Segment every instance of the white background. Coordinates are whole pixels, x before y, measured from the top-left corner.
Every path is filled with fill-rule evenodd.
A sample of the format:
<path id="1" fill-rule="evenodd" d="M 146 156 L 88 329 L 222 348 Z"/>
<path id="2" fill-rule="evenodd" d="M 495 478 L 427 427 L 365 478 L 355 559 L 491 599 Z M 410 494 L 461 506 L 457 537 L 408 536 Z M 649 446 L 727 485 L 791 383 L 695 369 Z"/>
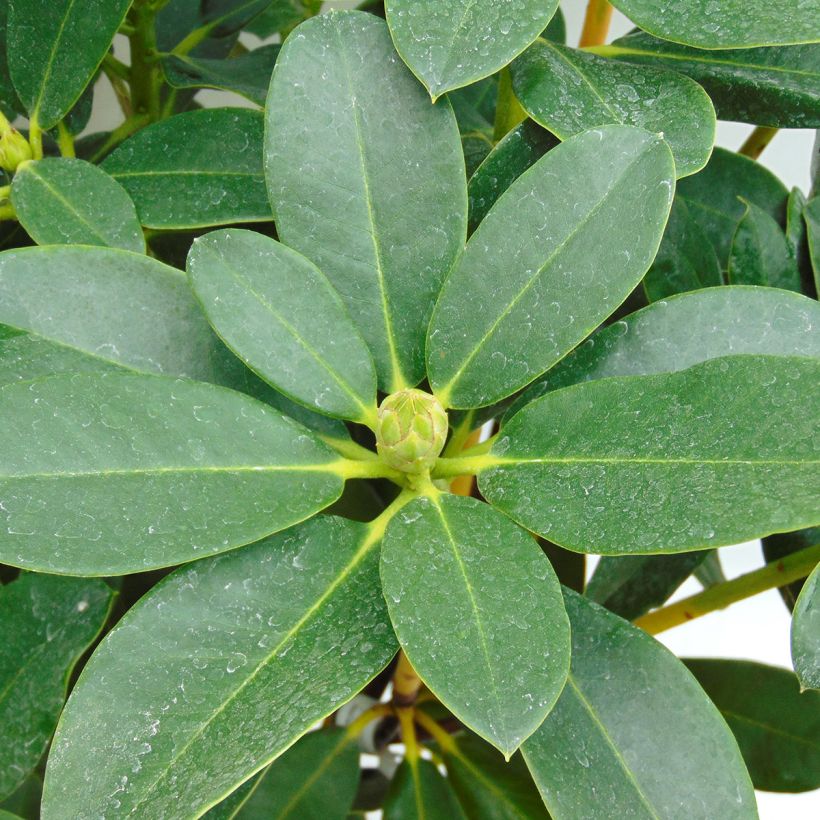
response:
<path id="1" fill-rule="evenodd" d="M 679 656 L 708 656 L 750 659 L 790 668 L 789 639 L 790 618 L 777 592 L 771 591 L 722 611 L 685 624 L 659 636 L 660 640 Z M 808 195 L 810 185 L 810 164 L 814 132 L 806 130 L 780 131 L 762 157 L 762 162 L 790 188 L 797 185 Z M 820 815 L 820 790 L 810 793 L 786 795 L 757 792 L 761 820 L 816 820 Z M 724 572 L 730 578 L 759 567 L 763 564 L 759 542 L 721 549 Z M 114 127 L 122 118 L 108 84 L 102 83 L 95 102 L 89 130 L 94 131 Z M 568 44 L 577 44 L 586 5 L 585 0 L 563 0 L 562 6 L 567 22 Z M 751 130 L 750 126 L 734 123 L 718 123 L 717 145 L 737 150 Z M 205 92 L 200 98 L 213 99 L 215 104 L 248 105 L 242 98 L 227 95 Z M 616 12 L 611 31 L 612 38 L 624 34 L 632 28 L 628 20 Z M 697 583 L 689 580 L 673 600 L 699 591 Z M 333 6 L 354 6 L 356 2 L 337 2 Z"/>

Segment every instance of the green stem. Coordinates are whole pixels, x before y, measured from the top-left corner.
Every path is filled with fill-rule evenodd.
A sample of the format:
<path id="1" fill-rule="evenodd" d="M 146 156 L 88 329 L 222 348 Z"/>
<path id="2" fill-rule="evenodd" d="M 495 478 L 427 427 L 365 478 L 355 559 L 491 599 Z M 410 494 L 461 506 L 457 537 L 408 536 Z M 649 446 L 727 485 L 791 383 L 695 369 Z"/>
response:
<path id="1" fill-rule="evenodd" d="M 135 30 L 134 34 L 129 38 L 131 50 L 131 66 L 129 72 L 132 106 L 135 113 L 147 115 L 150 121 L 160 120 L 160 91 L 161 83 L 160 68 L 157 62 L 157 45 L 155 25 L 156 10 L 151 5 L 135 5 L 132 9 L 132 20 Z"/>
<path id="2" fill-rule="evenodd" d="M 739 150 L 739 153 L 748 157 L 756 160 L 778 132 L 778 128 L 763 126 L 757 126 L 748 137 Z"/>
<path id="3" fill-rule="evenodd" d="M 493 139 L 497 142 L 518 125 L 526 119 L 527 115 L 515 96 L 513 91 L 511 75 L 509 67 L 505 67 L 500 74 L 496 108 Z"/>
<path id="4" fill-rule="evenodd" d="M 579 44 L 580 48 L 602 44 L 605 40 L 609 31 L 613 12 L 613 8 L 609 0 L 589 0 Z"/>
<path id="5" fill-rule="evenodd" d="M 634 623 L 651 634 L 656 634 L 739 601 L 768 590 L 783 586 L 807 576 L 820 560 L 820 545 L 815 545 L 768 564 L 762 568 L 723 583 L 718 584 L 688 598 L 640 617 Z"/>
<path id="6" fill-rule="evenodd" d="M 33 159 L 38 160 L 43 158 L 42 132 L 35 116 L 30 120 L 29 127 L 29 142 L 31 146 Z"/>
<path id="7" fill-rule="evenodd" d="M 461 457 L 441 458 L 437 461 L 432 473 L 432 479 L 445 479 L 463 475 L 476 475 L 482 471 L 495 465 L 497 460 L 485 454 L 473 456 L 469 455 Z"/>
<path id="8" fill-rule="evenodd" d="M 58 147 L 60 151 L 61 156 L 72 158 L 76 156 L 73 136 L 62 121 L 57 124 L 58 135 L 57 140 Z"/>
<path id="9" fill-rule="evenodd" d="M 149 122 L 149 118 L 147 114 L 135 115 L 126 120 L 115 129 L 90 159 L 91 163 L 96 163 L 105 156 L 110 151 L 124 140 Z"/>

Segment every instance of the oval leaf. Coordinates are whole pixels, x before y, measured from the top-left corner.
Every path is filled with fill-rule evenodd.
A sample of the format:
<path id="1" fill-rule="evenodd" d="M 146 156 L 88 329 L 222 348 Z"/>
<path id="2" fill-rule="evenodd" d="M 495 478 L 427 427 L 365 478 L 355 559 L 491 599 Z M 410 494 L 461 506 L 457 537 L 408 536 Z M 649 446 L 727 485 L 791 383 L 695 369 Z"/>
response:
<path id="1" fill-rule="evenodd" d="M 375 357 L 380 388 L 388 393 L 419 382 L 424 376 L 424 335 L 440 284 L 463 245 L 466 233 L 466 187 L 463 157 L 455 119 L 448 104 L 433 106 L 395 53 L 384 21 L 363 12 L 336 12 L 306 21 L 287 41 L 276 64 L 269 95 L 266 146 L 266 174 L 280 239 L 312 260 L 338 290 Z"/>
<path id="2" fill-rule="evenodd" d="M 135 202 L 141 223 L 150 229 L 177 230 L 250 221 L 270 221 L 272 216 L 266 193 L 262 165 L 263 116 L 259 111 L 222 108 L 186 112 L 154 124 L 138 132 L 110 154 L 101 167 L 123 185 Z"/>
<path id="3" fill-rule="evenodd" d="M 658 642 L 644 632 L 573 593 L 564 592 L 572 629 L 572 666 L 568 682 L 554 710 L 523 748 L 523 755 L 553 817 L 582 817 L 586 820 L 610 820 L 615 817 L 674 820 L 689 820 L 693 817 L 750 820 L 757 817 L 754 792 L 735 741 L 722 718 L 685 666 Z M 696 796 L 692 792 L 692 783 L 698 783 Z"/>
<path id="4" fill-rule="evenodd" d="M 572 550 L 605 554 L 670 553 L 739 543 L 772 533 L 817 524 L 818 512 L 816 490 L 820 477 L 820 465 L 812 449 L 820 404 L 820 360 L 800 357 L 738 356 L 710 360 L 680 372 L 638 377 L 603 379 L 552 392 L 514 415 L 485 461 L 487 468 L 478 479 L 483 494 L 490 502 L 526 527 Z"/>
<path id="5" fill-rule="evenodd" d="M 815 292 L 820 296 L 820 195 L 810 200 L 806 205 L 804 209 L 803 214 L 807 229 L 807 237 L 815 288 Z"/>
<path id="6" fill-rule="evenodd" d="M 261 377 L 296 400 L 323 413 L 374 425 L 376 408 L 376 378 L 372 359 L 365 343 L 347 314 L 341 299 L 321 272 L 305 257 L 274 240 L 252 231 L 226 230 L 209 234 L 196 240 L 188 256 L 187 265 L 193 288 L 210 322 L 231 349 Z"/>
<path id="7" fill-rule="evenodd" d="M 785 291 L 768 288 L 730 286 L 683 294 L 644 308 L 599 331 L 572 352 L 540 380 L 531 385 L 510 407 L 505 416 L 505 421 L 531 401 L 553 390 L 586 381 L 619 376 L 645 375 L 678 371 L 717 357 L 742 354 L 796 355 L 820 358 L 820 305 L 817 301 Z"/>
<path id="8" fill-rule="evenodd" d="M 0 529 L 0 561 L 41 571 L 85 575 L 121 574 L 177 564 L 237 547 L 289 526 L 328 506 L 342 494 L 343 482 L 340 457 L 296 423 L 248 396 L 211 385 L 140 374 L 111 373 L 56 376 L 39 381 L 10 384 L 0 390 L 0 423 L 10 439 L 0 455 L 0 516 L 6 527 Z"/>
<path id="9" fill-rule="evenodd" d="M 199 815 L 284 751 L 309 728 L 351 698 L 388 663 L 396 648 L 379 588 L 377 547 L 380 533 L 366 525 L 324 515 L 278 536 L 235 552 L 180 569 L 138 602 L 100 645 L 85 668 L 63 713 L 48 763 L 43 804 L 43 820 L 70 817 L 125 815 L 164 817 Z"/>
<path id="10" fill-rule="evenodd" d="M 443 93 L 467 85 L 495 73 L 522 52 L 547 26 L 557 9 L 558 0 L 523 0 L 513 6 L 493 0 L 452 0 L 444 4 L 436 0 L 389 0 L 385 4 L 388 24 L 398 52 L 413 72 L 425 85 L 434 101 Z"/>
<path id="11" fill-rule="evenodd" d="M 65 700 L 68 681 L 73 667 L 103 627 L 112 603 L 112 590 L 100 580 L 63 578 L 46 575 L 24 574 L 10 584 L 0 587 L 0 621 L 3 625 L 4 639 L 0 647 L 0 800 L 12 793 L 36 767 L 45 750 Z"/>
<path id="12" fill-rule="evenodd" d="M 19 220 L 30 236 L 40 245 L 55 244 L 83 244 L 119 248 L 140 253 L 145 253 L 145 242 L 134 205 L 124 188 L 98 167 L 79 159 L 65 158 L 46 158 L 38 161 L 24 163 L 16 170 L 11 189 L 11 200 Z"/>
<path id="13" fill-rule="evenodd" d="M 802 689 L 820 689 L 820 564 L 807 579 L 799 595 L 794 609 L 791 633 L 791 652 L 794 667 Z"/>
<path id="14" fill-rule="evenodd" d="M 130 0 L 97 0 L 93 7 L 93 20 L 89 18 L 89 5 L 71 0 L 9 0 L 7 40 L 9 71 L 18 95 L 32 119 L 43 129 L 51 129 L 73 107 L 101 63 L 130 5 Z"/>
<path id="15" fill-rule="evenodd" d="M 560 587 L 551 566 L 533 538 L 483 503 L 473 499 L 441 494 L 413 500 L 393 519 L 387 529 L 381 562 L 382 585 L 396 634 L 413 667 L 429 687 L 458 718 L 508 756 L 535 730 L 549 711 L 564 684 L 569 661 L 568 625 L 561 603 Z"/>
<path id="16" fill-rule="evenodd" d="M 462 408 L 490 404 L 516 391 L 549 368 L 601 323 L 626 297 L 645 273 L 658 248 L 674 192 L 674 163 L 668 147 L 660 138 L 632 127 L 616 125 L 590 131 L 567 140 L 540 159 L 501 196 L 471 238 L 462 257 L 443 288 L 431 322 L 428 343 L 428 372 L 437 396 L 448 406 Z"/>
<path id="17" fill-rule="evenodd" d="M 820 0 L 779 0 L 775 5 L 768 0 L 722 0 L 716 7 L 711 0 L 675 0 L 674 4 L 655 0 L 613 0 L 612 4 L 643 30 L 661 38 L 706 49 L 721 49 L 816 42 L 820 39 L 817 22 L 820 17 Z"/>
<path id="18" fill-rule="evenodd" d="M 461 820 L 465 820 L 465 816 L 448 781 L 442 776 L 433 763 L 425 759 L 403 760 L 398 768 L 391 782 L 389 791 L 384 806 L 384 820 Z"/>
<path id="19" fill-rule="evenodd" d="M 715 135 L 715 113 L 709 97 L 697 83 L 675 72 L 632 67 L 540 39 L 511 65 L 514 91 L 521 104 L 530 116 L 562 140 L 593 127 L 617 123 L 631 125 L 662 134 L 672 150 L 678 177 L 690 175 L 704 167 L 710 156 Z"/>
<path id="20" fill-rule="evenodd" d="M 820 788 L 820 692 L 801 692 L 797 679 L 787 670 L 746 661 L 710 659 L 685 659 L 686 665 L 721 712 L 735 736 L 755 787 L 762 790 L 780 792 L 800 792 Z"/>
<path id="21" fill-rule="evenodd" d="M 637 32 L 616 40 L 613 44 L 595 48 L 596 53 L 633 63 L 665 68 L 685 74 L 699 83 L 711 97 L 719 118 L 781 128 L 820 128 L 820 46 L 809 45 L 733 50 L 701 50 L 658 39 L 643 32 Z"/>

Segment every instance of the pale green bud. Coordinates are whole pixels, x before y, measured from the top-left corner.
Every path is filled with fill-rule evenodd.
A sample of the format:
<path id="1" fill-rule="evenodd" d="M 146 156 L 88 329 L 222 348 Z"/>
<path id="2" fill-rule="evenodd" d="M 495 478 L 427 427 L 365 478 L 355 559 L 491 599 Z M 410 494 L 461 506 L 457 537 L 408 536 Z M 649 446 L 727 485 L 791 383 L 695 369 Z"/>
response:
<path id="1" fill-rule="evenodd" d="M 13 128 L 5 117 L 0 113 L 0 168 L 9 172 L 15 172 L 21 163 L 32 158 L 32 151 L 29 143 L 17 130 Z"/>
<path id="2" fill-rule="evenodd" d="M 417 389 L 407 389 L 392 394 L 385 398 L 378 410 L 376 433 L 377 451 L 386 464 L 398 470 L 409 473 L 421 473 L 431 470 L 445 443 L 448 429 L 448 421 L 446 412 L 436 397 Z"/>

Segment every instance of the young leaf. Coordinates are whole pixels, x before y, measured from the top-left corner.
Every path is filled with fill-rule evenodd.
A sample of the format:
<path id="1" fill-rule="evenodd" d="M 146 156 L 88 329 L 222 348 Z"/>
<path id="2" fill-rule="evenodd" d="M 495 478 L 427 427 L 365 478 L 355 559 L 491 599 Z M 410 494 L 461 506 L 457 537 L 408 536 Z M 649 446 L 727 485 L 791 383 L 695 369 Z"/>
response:
<path id="1" fill-rule="evenodd" d="M 305 257 L 274 240 L 252 231 L 231 229 L 211 233 L 194 241 L 187 263 L 191 283 L 213 327 L 237 355 L 260 376 L 292 398 L 329 415 L 374 424 L 376 408 L 376 377 L 371 355 L 339 297 L 322 273 Z"/>
<path id="2" fill-rule="evenodd" d="M 555 817 L 582 817 L 586 820 L 608 820 L 623 817 L 687 820 L 694 817 L 748 820 L 757 816 L 753 789 L 735 741 L 722 718 L 683 664 L 649 635 L 574 593 L 564 592 L 572 629 L 572 666 L 568 682 L 554 710 L 523 748 L 524 757 L 550 813 Z"/>
<path id="3" fill-rule="evenodd" d="M 288 527 L 329 505 L 340 496 L 344 481 L 340 458 L 301 426 L 261 403 L 239 393 L 203 383 L 130 373 L 58 375 L 39 381 L 10 384 L 0 389 L 0 423 L 9 438 L 0 455 L 0 492 L 4 530 L 0 530 L 0 560 L 11 565 L 64 574 L 95 575 L 121 574 L 172 565 L 232 549 Z"/>
<path id="4" fill-rule="evenodd" d="M 397 50 L 405 62 L 428 90 L 433 101 L 445 92 L 467 85 L 495 73 L 510 62 L 541 34 L 555 13 L 558 5 L 557 0 L 524 0 L 513 7 L 493 0 L 456 0 L 443 4 L 435 0 L 389 0 L 385 3 L 387 20 Z"/>
<path id="5" fill-rule="evenodd" d="M 721 265 L 714 247 L 700 225 L 690 214 L 688 207 L 682 198 L 676 196 L 658 253 L 643 280 L 644 291 L 651 302 L 680 293 L 724 284 Z"/>
<path id="6" fill-rule="evenodd" d="M 801 292 L 801 279 L 796 260 L 789 247 L 784 232 L 777 223 L 767 212 L 750 202 L 744 202 L 747 210 L 738 225 L 731 245 L 728 267 L 728 280 L 734 284 L 761 285 Z"/>
<path id="7" fill-rule="evenodd" d="M 530 116 L 562 140 L 588 129 L 609 124 L 631 125 L 662 134 L 672 150 L 678 178 L 692 174 L 705 166 L 711 153 L 716 127 L 714 108 L 707 94 L 697 83 L 675 72 L 632 67 L 540 39 L 526 50 L 511 66 L 515 94 Z"/>
<path id="8" fill-rule="evenodd" d="M 644 275 L 658 248 L 674 192 L 674 163 L 669 149 L 661 139 L 631 126 L 608 126 L 573 137 L 544 156 L 516 180 L 499 199 L 472 236 L 465 251 L 444 286 L 431 321 L 428 340 L 428 374 L 437 396 L 447 406 L 461 408 L 493 404 L 535 379 L 581 341 L 621 303 Z M 527 242 L 519 242 L 521 234 L 529 237 Z"/>
<path id="9" fill-rule="evenodd" d="M 46 820 L 92 815 L 177 816 L 184 805 L 184 816 L 199 816 L 289 747 L 315 723 L 349 700 L 387 664 L 396 649 L 378 581 L 378 528 L 323 515 L 275 537 L 229 554 L 179 569 L 134 606 L 97 649 L 80 677 L 61 719 L 47 767 L 42 816 Z"/>
<path id="10" fill-rule="evenodd" d="M 359 780 L 359 750 L 355 737 L 350 737 L 344 729 L 325 728 L 305 736 L 269 767 L 235 816 L 239 820 L 345 820 L 355 797 Z"/>
<path id="11" fill-rule="evenodd" d="M 21 165 L 15 174 L 11 189 L 11 200 L 19 220 L 30 236 L 39 244 L 82 244 L 118 248 L 141 253 L 145 253 L 145 241 L 133 203 L 124 188 L 98 167 L 79 159 L 65 158 L 46 158 Z"/>
<path id="12" fill-rule="evenodd" d="M 285 44 L 274 71 L 267 107 L 266 174 L 280 239 L 314 261 L 340 293 L 375 357 L 380 388 L 388 393 L 419 382 L 424 376 L 424 335 L 440 284 L 463 245 L 466 233 L 466 187 L 463 157 L 454 116 L 447 102 L 433 106 L 394 51 L 385 22 L 364 12 L 336 12 L 307 20 Z"/>
<path id="13" fill-rule="evenodd" d="M 508 763 L 492 747 L 473 735 L 466 734 L 455 737 L 452 749 L 442 750 L 449 781 L 468 817 L 483 820 L 548 820 L 548 815 L 535 785 L 520 754 L 515 754 Z"/>
<path id="14" fill-rule="evenodd" d="M 469 232 L 473 232 L 503 192 L 525 171 L 529 168 L 549 150 L 559 144 L 555 137 L 528 118 L 504 137 L 493 149 L 469 179 L 468 189 L 469 201 Z"/>
<path id="15" fill-rule="evenodd" d="M 820 127 L 820 48 L 816 45 L 805 45 L 735 50 L 701 50 L 658 39 L 643 32 L 636 32 L 616 40 L 613 44 L 596 48 L 596 53 L 635 64 L 667 68 L 689 76 L 700 84 L 711 97 L 719 118 L 781 128 Z"/>
<path id="16" fill-rule="evenodd" d="M 806 581 L 795 604 L 791 632 L 791 652 L 794 667 L 802 689 L 820 689 L 820 566 L 817 566 Z"/>
<path id="17" fill-rule="evenodd" d="M 102 164 L 103 169 L 123 185 L 135 202 L 141 223 L 150 229 L 177 230 L 233 223 L 271 220 L 272 216 L 266 194 L 262 165 L 263 115 L 254 110 L 222 108 L 186 112 L 154 124 L 138 132 L 110 154 Z"/>
<path id="18" fill-rule="evenodd" d="M 802 792 L 820 787 L 820 692 L 801 692 L 797 679 L 787 670 L 748 661 L 710 659 L 685 659 L 685 663 L 722 714 L 736 738 L 755 788 L 775 792 Z"/>
<path id="19" fill-rule="evenodd" d="M 550 393 L 521 410 L 508 422 L 489 456 L 480 458 L 486 466 L 478 481 L 486 499 L 524 526 L 572 550 L 614 555 L 680 552 L 735 543 L 818 523 L 816 488 L 820 479 L 820 466 L 812 451 L 820 397 L 820 360 L 800 357 L 736 356 L 710 360 L 680 372 L 638 377 L 601 379 Z"/>
<path id="20" fill-rule="evenodd" d="M 440 494 L 420 498 L 407 505 L 389 524 L 380 560 L 383 589 L 396 634 L 414 669 L 437 696 L 465 724 L 508 756 L 535 730 L 554 703 L 566 679 L 569 657 L 568 625 L 561 603 L 560 587 L 549 562 L 531 536 L 476 499 Z"/>
<path id="21" fill-rule="evenodd" d="M 15 88 L 31 119 L 36 121 L 41 129 L 51 129 L 70 110 L 92 78 L 105 55 L 130 5 L 130 0 L 98 0 L 93 6 L 93 20 L 89 19 L 89 6 L 70 0 L 9 0 L 7 40 L 9 69 Z"/>
<path id="22" fill-rule="evenodd" d="M 550 391 L 585 381 L 618 376 L 642 375 L 678 371 L 717 357 L 741 354 L 760 354 L 820 357 L 820 303 L 787 291 L 739 286 L 730 286 L 683 294 L 644 308 L 597 332 L 519 396 L 504 416 L 505 422 L 528 403 Z"/>
<path id="23" fill-rule="evenodd" d="M 384 820 L 465 820 L 465 816 L 448 781 L 443 777 L 432 763 L 424 759 L 403 760 L 393 778 L 384 806 Z"/>
<path id="24" fill-rule="evenodd" d="M 209 87 L 233 92 L 243 96 L 260 106 L 264 106 L 269 84 L 269 80 L 280 48 L 279 44 L 271 44 L 230 59 L 217 59 L 199 58 L 169 54 L 162 59 L 162 67 L 166 80 L 171 87 L 181 89 Z"/>
<path id="25" fill-rule="evenodd" d="M 678 182 L 677 197 L 685 202 L 692 218 L 697 221 L 714 246 L 723 269 L 727 267 L 731 243 L 738 223 L 746 209 L 740 198 L 753 203 L 764 210 L 781 224 L 785 222 L 785 211 L 788 192 L 784 185 L 769 171 L 757 162 L 739 154 L 716 147 L 708 164 L 702 171 Z"/>
<path id="26" fill-rule="evenodd" d="M 766 0 L 723 0 L 718 8 L 712 5 L 710 0 L 677 0 L 673 3 L 660 3 L 656 0 L 614 0 L 612 4 L 643 30 L 663 39 L 706 49 L 723 49 L 816 42 L 820 39 L 817 21 L 820 16 L 820 0 L 780 0 L 776 5 Z"/>
<path id="27" fill-rule="evenodd" d="M 16 580 L 0 589 L 0 621 L 3 625 L 4 640 L 0 646 L 0 799 L 10 795 L 34 769 L 46 748 L 65 700 L 68 679 L 75 664 L 100 631 L 108 615 L 112 601 L 112 591 L 104 582 L 93 579 L 72 579 L 46 575 L 23 574 Z"/>

